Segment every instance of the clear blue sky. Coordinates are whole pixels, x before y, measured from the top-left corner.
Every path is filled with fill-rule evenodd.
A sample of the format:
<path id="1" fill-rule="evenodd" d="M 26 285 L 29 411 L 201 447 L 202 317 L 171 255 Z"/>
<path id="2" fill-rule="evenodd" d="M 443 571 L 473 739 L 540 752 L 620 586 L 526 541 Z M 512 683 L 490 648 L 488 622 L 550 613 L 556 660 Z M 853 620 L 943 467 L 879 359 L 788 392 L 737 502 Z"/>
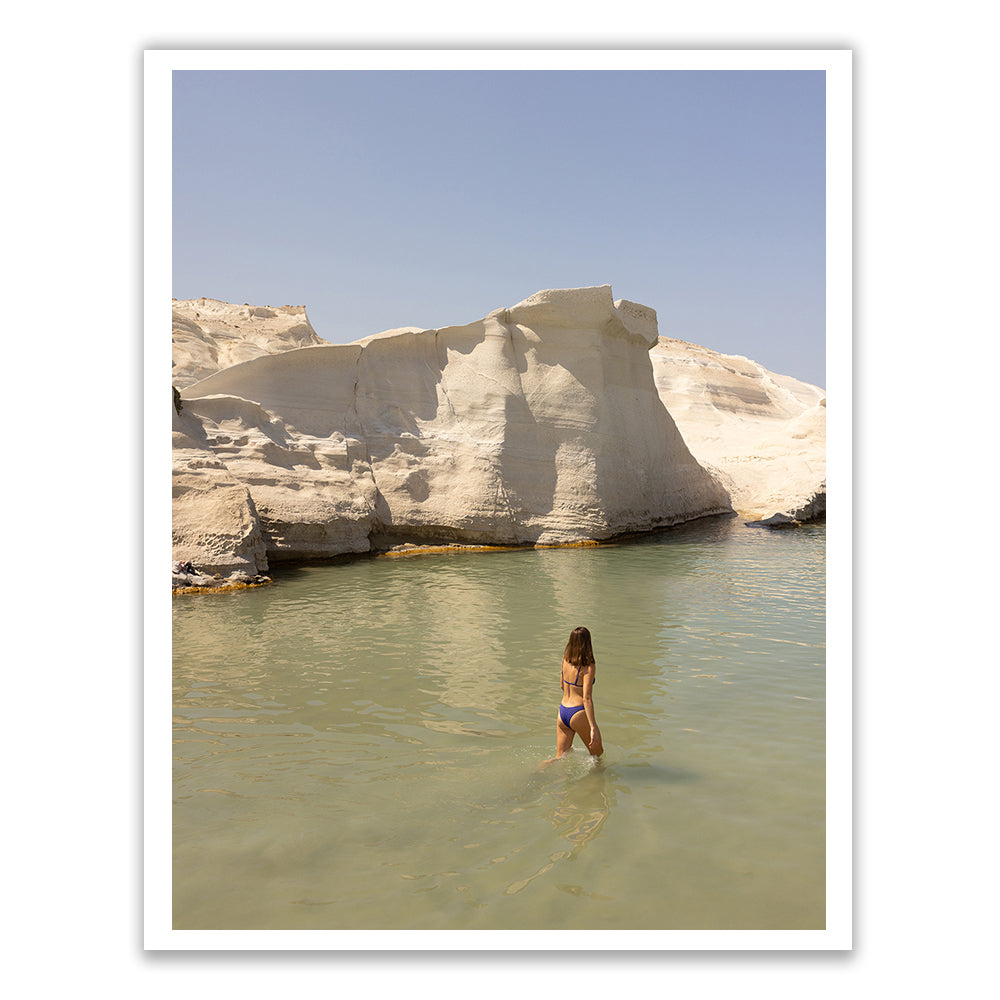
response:
<path id="1" fill-rule="evenodd" d="M 338 344 L 397 326 L 438 327 L 465 324 L 546 288 L 611 284 L 614 295 L 656 308 L 660 333 L 756 360 L 773 371 L 825 386 L 825 74 L 820 71 L 277 71 L 174 71 L 173 296 L 276 305 L 304 305 L 319 336 Z"/>

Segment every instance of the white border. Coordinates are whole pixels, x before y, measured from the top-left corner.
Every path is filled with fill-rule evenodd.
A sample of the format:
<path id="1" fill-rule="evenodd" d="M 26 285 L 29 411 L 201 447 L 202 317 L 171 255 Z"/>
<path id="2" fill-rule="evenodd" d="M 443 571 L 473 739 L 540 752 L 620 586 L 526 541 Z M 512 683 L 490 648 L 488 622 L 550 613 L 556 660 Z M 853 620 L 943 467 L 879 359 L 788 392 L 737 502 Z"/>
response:
<path id="1" fill-rule="evenodd" d="M 144 371 L 145 376 L 144 545 L 145 624 L 144 745 L 144 946 L 146 950 L 533 951 L 543 950 L 808 951 L 846 950 L 852 947 L 852 806 L 851 559 L 852 186 L 852 54 L 842 50 L 146 50 L 144 57 Z M 491 69 L 632 70 L 824 70 L 827 75 L 827 387 L 834 402 L 828 413 L 828 475 L 832 485 L 828 554 L 827 745 L 827 929 L 823 931 L 174 931 L 171 926 L 171 878 L 170 597 L 161 573 L 170 560 L 170 471 L 169 416 L 161 374 L 169 369 L 168 306 L 171 299 L 171 74 L 174 69 L 376 70 L 381 69 L 487 70 Z"/>
<path id="2" fill-rule="evenodd" d="M 827 71 L 827 186 L 826 349 L 827 371 L 827 469 L 828 493 L 827 546 L 827 745 L 827 925 L 832 947 L 850 948 L 853 898 L 853 785 L 852 580 L 853 498 L 852 453 L 853 291 L 853 154 L 852 131 L 853 116 L 852 53 L 840 52 Z"/>

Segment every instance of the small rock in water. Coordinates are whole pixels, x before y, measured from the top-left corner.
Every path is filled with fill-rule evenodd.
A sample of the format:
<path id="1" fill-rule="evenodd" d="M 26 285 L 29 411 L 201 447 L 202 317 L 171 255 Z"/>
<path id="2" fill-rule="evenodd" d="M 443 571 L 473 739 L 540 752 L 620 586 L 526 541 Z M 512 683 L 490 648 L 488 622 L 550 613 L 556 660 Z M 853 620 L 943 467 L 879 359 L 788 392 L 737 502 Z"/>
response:
<path id="1" fill-rule="evenodd" d="M 763 526 L 771 528 L 783 528 L 800 526 L 800 522 L 787 514 L 778 512 L 762 520 L 746 522 L 748 526 Z"/>
<path id="2" fill-rule="evenodd" d="M 221 573 L 210 574 L 201 572 L 187 563 L 179 563 L 175 562 L 172 567 L 172 591 L 197 589 L 212 590 L 231 589 L 263 585 L 271 582 L 271 578 L 263 575 L 252 575 L 242 570 L 237 570 L 227 577 L 223 577 Z"/>

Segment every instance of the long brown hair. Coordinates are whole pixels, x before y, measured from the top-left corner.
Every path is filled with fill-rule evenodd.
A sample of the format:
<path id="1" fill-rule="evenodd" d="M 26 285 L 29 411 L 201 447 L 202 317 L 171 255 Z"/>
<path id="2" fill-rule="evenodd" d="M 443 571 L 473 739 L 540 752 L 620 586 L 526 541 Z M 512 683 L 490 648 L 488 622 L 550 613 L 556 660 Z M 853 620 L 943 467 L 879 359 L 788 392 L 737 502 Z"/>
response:
<path id="1" fill-rule="evenodd" d="M 563 655 L 564 660 L 577 667 L 590 666 L 595 664 L 595 660 L 592 645 L 591 634 L 587 628 L 581 626 L 574 629 L 571 633 Z"/>

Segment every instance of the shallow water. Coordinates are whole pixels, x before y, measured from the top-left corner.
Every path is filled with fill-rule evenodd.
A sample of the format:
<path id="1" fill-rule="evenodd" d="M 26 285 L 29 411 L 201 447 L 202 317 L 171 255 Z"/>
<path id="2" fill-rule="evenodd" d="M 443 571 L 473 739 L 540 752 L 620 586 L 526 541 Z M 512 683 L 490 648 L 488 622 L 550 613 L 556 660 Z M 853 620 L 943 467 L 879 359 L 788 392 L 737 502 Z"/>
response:
<path id="1" fill-rule="evenodd" d="M 770 532 L 718 517 L 635 541 L 599 547 L 363 559 L 279 570 L 271 587 L 222 595 L 190 595 L 174 599 L 174 928 L 523 929 L 794 929 L 824 927 L 825 527 Z M 553 763 L 560 655 L 570 630 L 581 623 L 591 628 L 598 665 L 594 705 L 607 752 L 598 763 L 576 742 L 569 756 Z"/>

